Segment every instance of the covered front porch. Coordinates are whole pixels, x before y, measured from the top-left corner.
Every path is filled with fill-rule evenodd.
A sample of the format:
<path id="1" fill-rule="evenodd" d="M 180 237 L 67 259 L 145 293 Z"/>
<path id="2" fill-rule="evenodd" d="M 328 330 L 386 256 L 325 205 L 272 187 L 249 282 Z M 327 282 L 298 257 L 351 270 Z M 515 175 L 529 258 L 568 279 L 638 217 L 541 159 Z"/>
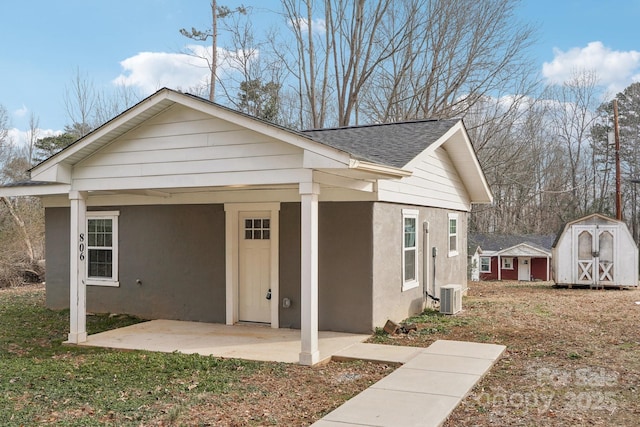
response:
<path id="1" fill-rule="evenodd" d="M 140 350 L 164 352 L 177 352 L 187 354 L 196 354 L 226 358 L 236 358 L 249 360 L 291 363 L 298 363 L 301 344 L 301 330 L 283 328 L 277 329 L 259 325 L 244 324 L 228 325 L 199 322 L 193 322 L 169 320 L 153 320 L 88 336 L 86 340 L 77 345 L 128 350 Z M 320 331 L 318 335 L 318 363 L 328 362 L 332 356 L 350 347 L 367 339 L 370 335 Z"/>
<path id="2" fill-rule="evenodd" d="M 319 308 L 319 202 L 376 202 L 380 180 L 398 180 L 413 175 L 398 164 L 371 162 L 342 149 L 318 142 L 306 134 L 289 131 L 185 94 L 163 89 L 32 169 L 31 181 L 1 190 L 4 196 L 40 196 L 45 208 L 47 235 L 47 294 L 65 294 L 70 310 L 69 342 L 81 345 L 87 342 L 86 311 L 129 313 L 145 318 L 193 320 L 234 325 L 243 322 L 261 322 L 276 330 L 282 327 L 298 328 L 298 361 L 309 366 L 321 361 L 319 346 L 319 312 L 322 307 L 324 318 L 333 320 L 344 314 L 351 318 L 371 320 L 371 303 L 354 310 L 339 304 L 372 300 L 362 296 L 364 288 L 341 286 L 343 278 L 371 277 L 349 271 L 331 285 L 352 291 L 345 295 L 336 292 Z M 350 253 L 368 253 L 356 235 Z M 324 234 L 347 235 L 331 229 Z M 362 325 L 353 331 L 366 331 Z"/>

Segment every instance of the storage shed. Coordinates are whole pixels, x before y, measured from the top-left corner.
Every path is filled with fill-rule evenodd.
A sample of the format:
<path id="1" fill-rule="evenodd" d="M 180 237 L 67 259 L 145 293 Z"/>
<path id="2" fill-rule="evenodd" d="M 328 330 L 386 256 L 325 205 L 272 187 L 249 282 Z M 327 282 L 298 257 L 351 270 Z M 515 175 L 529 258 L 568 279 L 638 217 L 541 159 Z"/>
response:
<path id="1" fill-rule="evenodd" d="M 566 224 L 558 236 L 552 248 L 553 274 L 556 284 L 572 286 L 574 285 L 589 286 L 593 288 L 638 286 L 638 249 L 625 223 L 599 214 L 592 214 Z"/>

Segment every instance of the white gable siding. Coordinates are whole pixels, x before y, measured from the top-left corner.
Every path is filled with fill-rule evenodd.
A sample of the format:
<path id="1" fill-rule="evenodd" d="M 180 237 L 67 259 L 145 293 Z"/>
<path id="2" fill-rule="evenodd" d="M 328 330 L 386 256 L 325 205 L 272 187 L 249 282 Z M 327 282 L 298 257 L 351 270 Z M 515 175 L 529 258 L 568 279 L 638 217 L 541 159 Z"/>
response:
<path id="1" fill-rule="evenodd" d="M 218 180 L 224 174 L 246 173 L 245 183 L 253 180 L 261 184 L 261 174 L 284 177 L 287 171 L 299 172 L 303 165 L 303 150 L 299 148 L 225 121 L 182 107 L 176 107 L 149 120 L 139 127 L 126 134 L 75 166 L 73 172 L 74 186 L 78 189 L 100 189 L 105 181 L 118 182 L 123 186 L 143 187 L 152 186 L 162 187 L 163 178 L 177 186 L 179 181 L 193 185 L 206 181 L 212 184 L 225 184 L 227 179 Z M 201 175 L 200 179 L 192 179 L 196 175 Z"/>
<path id="2" fill-rule="evenodd" d="M 426 151 L 404 168 L 413 171 L 412 176 L 398 180 L 380 181 L 379 186 L 380 200 L 466 211 L 470 209 L 470 198 L 445 148 L 439 147 L 432 152 Z"/>

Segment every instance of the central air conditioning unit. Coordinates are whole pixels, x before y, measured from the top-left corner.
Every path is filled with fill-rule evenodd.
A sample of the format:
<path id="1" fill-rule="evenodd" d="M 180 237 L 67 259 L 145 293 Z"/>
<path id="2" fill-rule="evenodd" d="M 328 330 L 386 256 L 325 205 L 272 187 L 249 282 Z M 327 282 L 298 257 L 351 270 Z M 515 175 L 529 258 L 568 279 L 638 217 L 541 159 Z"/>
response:
<path id="1" fill-rule="evenodd" d="M 447 314 L 456 314 L 462 310 L 462 286 L 458 285 L 450 284 L 451 285 L 440 286 L 440 313 Z"/>

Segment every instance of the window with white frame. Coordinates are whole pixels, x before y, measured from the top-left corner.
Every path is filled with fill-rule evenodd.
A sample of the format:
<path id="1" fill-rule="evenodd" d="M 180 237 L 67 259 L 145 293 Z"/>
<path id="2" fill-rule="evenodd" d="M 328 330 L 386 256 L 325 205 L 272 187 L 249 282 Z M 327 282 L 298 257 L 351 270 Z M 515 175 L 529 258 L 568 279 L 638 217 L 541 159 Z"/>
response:
<path id="1" fill-rule="evenodd" d="M 87 214 L 87 222 L 86 237 L 87 253 L 86 264 L 87 272 L 87 285 L 119 286 L 118 277 L 118 220 L 119 212 L 115 211 L 102 212 L 98 211 L 89 211 Z"/>
<path id="2" fill-rule="evenodd" d="M 511 257 L 506 257 L 502 258 L 502 269 L 507 270 L 512 270 L 513 268 L 513 258 Z"/>
<path id="3" fill-rule="evenodd" d="M 491 271 L 491 258 L 489 257 L 480 257 L 480 272 L 483 273 L 490 273 Z"/>
<path id="4" fill-rule="evenodd" d="M 402 254 L 403 280 L 402 290 L 405 291 L 419 286 L 418 275 L 418 234 L 417 230 L 418 216 L 418 210 L 402 209 L 403 227 L 403 250 Z"/>
<path id="5" fill-rule="evenodd" d="M 448 256 L 454 256 L 458 255 L 458 214 L 448 214 L 448 236 L 449 241 L 448 243 L 449 247 Z"/>

